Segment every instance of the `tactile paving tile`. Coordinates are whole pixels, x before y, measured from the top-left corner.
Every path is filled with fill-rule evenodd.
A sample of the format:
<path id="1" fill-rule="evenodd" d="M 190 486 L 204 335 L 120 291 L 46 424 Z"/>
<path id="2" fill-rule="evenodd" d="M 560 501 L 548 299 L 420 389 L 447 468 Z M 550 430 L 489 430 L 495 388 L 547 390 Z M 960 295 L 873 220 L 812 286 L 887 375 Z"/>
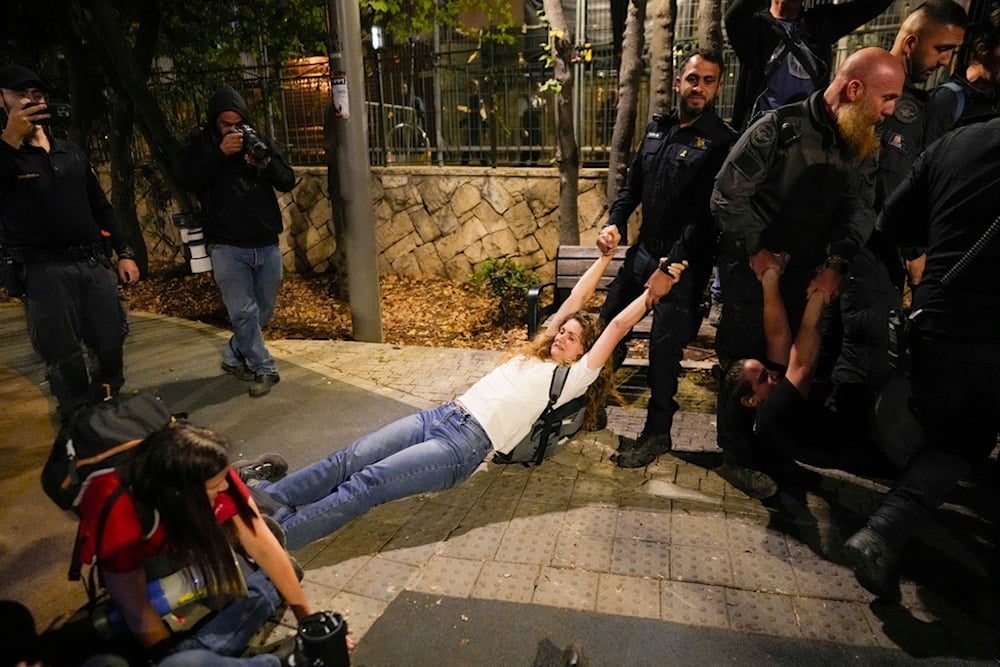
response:
<path id="1" fill-rule="evenodd" d="M 586 535 L 564 529 L 557 539 L 555 551 L 551 563 L 554 567 L 571 567 L 600 572 L 607 571 L 611 563 L 612 547 L 612 537 L 605 536 Z"/>
<path id="2" fill-rule="evenodd" d="M 561 528 L 566 508 L 564 507 L 543 503 L 520 501 L 515 509 L 514 515 L 509 522 L 509 530 L 534 530 L 550 532 L 555 536 Z"/>
<path id="3" fill-rule="evenodd" d="M 725 591 L 731 628 L 739 632 L 747 632 L 792 637 L 801 637 L 791 597 L 768 593 L 745 591 L 730 588 Z"/>
<path id="4" fill-rule="evenodd" d="M 333 590 L 340 590 L 370 561 L 372 556 L 367 555 L 359 556 L 339 560 L 334 564 L 315 567 L 311 565 L 305 569 L 303 583 L 314 583 Z"/>
<path id="5" fill-rule="evenodd" d="M 867 603 L 874 599 L 873 595 L 864 589 L 857 581 L 851 569 L 843 565 L 818 558 L 794 558 L 790 561 L 797 584 L 797 594 L 807 597 Z"/>
<path id="6" fill-rule="evenodd" d="M 485 562 L 482 567 L 478 578 L 471 594 L 472 597 L 513 602 L 530 603 L 537 585 L 542 567 L 538 564 L 505 563 L 499 562 Z"/>
<path id="7" fill-rule="evenodd" d="M 572 483 L 563 480 L 540 476 L 532 476 L 528 481 L 521 495 L 522 502 L 534 502 L 545 503 L 567 507 L 572 493 Z"/>
<path id="8" fill-rule="evenodd" d="M 724 628 L 729 627 L 728 612 L 724 588 L 700 584 L 671 581 L 662 581 L 660 585 L 660 602 L 661 616 L 663 620 L 691 625 Z"/>
<path id="9" fill-rule="evenodd" d="M 673 545 L 671 549 L 671 558 L 669 579 L 678 581 L 728 587 L 733 585 L 733 575 L 729 552 L 721 549 L 705 549 L 698 547 Z"/>
<path id="10" fill-rule="evenodd" d="M 509 506 L 513 504 L 513 500 L 520 498 L 529 478 L 527 474 L 518 477 L 506 475 L 501 475 L 493 477 L 489 486 L 478 500 L 477 505 L 499 505 Z"/>
<path id="11" fill-rule="evenodd" d="M 575 507 L 568 510 L 564 513 L 562 529 L 563 534 L 568 532 L 586 535 L 603 536 L 611 539 L 615 534 L 619 512 L 616 508 L 602 507 Z"/>
<path id="12" fill-rule="evenodd" d="M 465 597 L 469 596 L 479 575 L 482 565 L 482 561 L 435 556 L 421 569 L 417 578 L 410 584 L 409 589 L 430 594 L 439 594 L 454 597 Z"/>
<path id="13" fill-rule="evenodd" d="M 866 646 L 881 645 L 874 633 L 864 610 L 865 605 L 855 602 L 813 599 L 804 597 L 794 597 L 793 604 L 798 616 L 801 634 L 804 638 Z"/>
<path id="14" fill-rule="evenodd" d="M 660 618 L 660 600 L 659 581 L 646 578 L 625 576 L 605 573 L 600 573 L 597 597 L 597 612 L 635 617 Z"/>
<path id="15" fill-rule="evenodd" d="M 730 551 L 731 562 L 735 586 L 744 590 L 773 592 L 788 595 L 798 594 L 797 582 L 788 559 L 765 553 L 750 553 L 738 551 Z"/>
<path id="16" fill-rule="evenodd" d="M 374 553 L 380 550 L 392 537 L 399 530 L 399 526 L 368 520 L 366 516 L 364 521 L 354 521 L 347 525 L 330 543 L 324 552 L 332 550 L 350 557 L 362 553 Z"/>
<path id="17" fill-rule="evenodd" d="M 416 530 L 411 530 L 405 525 L 389 542 L 380 552 L 380 556 L 386 559 L 418 566 L 422 566 L 429 561 L 440 548 L 441 543 L 435 535 Z"/>
<path id="18" fill-rule="evenodd" d="M 431 497 L 429 493 L 389 502 L 371 509 L 366 516 L 366 521 L 376 521 L 396 525 L 402 525 L 416 512 L 427 503 Z"/>
<path id="19" fill-rule="evenodd" d="M 782 558 L 788 557 L 789 552 L 785 536 L 782 532 L 743 518 L 726 518 L 726 526 L 730 550 L 739 551 L 770 554 Z"/>
<path id="20" fill-rule="evenodd" d="M 346 592 L 387 601 L 391 601 L 403 590 L 408 587 L 410 581 L 419 570 L 416 566 L 400 563 L 375 556 L 342 588 Z"/>
<path id="21" fill-rule="evenodd" d="M 347 622 L 348 628 L 355 643 L 359 643 L 367 632 L 384 612 L 390 602 L 343 592 L 333 598 L 326 608 L 341 614 Z"/>
<path id="22" fill-rule="evenodd" d="M 728 537 L 724 520 L 720 521 L 717 513 L 707 514 L 699 512 L 681 511 L 673 511 L 671 518 L 671 543 L 675 545 L 687 545 L 710 549 L 728 549 Z"/>
<path id="23" fill-rule="evenodd" d="M 461 528 L 452 534 L 445 542 L 441 543 L 439 553 L 444 556 L 484 560 L 492 560 L 498 549 L 506 528 L 506 524 L 495 524 L 491 525 L 479 526 L 465 530 Z"/>
<path id="24" fill-rule="evenodd" d="M 437 539 L 443 539 L 460 525 L 469 508 L 465 507 L 459 507 L 433 502 L 429 502 L 419 509 L 409 520 L 405 525 L 406 529 L 420 531 L 437 536 Z"/>
<path id="25" fill-rule="evenodd" d="M 475 503 L 491 486 L 492 479 L 500 476 L 493 473 L 476 471 L 471 478 L 451 488 L 438 493 L 433 496 L 434 501 L 438 503 L 467 508 Z"/>
<path id="26" fill-rule="evenodd" d="M 616 507 L 620 504 L 621 490 L 617 484 L 604 480 L 591 478 L 587 477 L 579 477 L 575 482 L 570 501 L 570 506 L 605 506 Z"/>
<path id="27" fill-rule="evenodd" d="M 549 564 L 555 552 L 557 530 L 547 530 L 529 527 L 522 529 L 515 529 L 511 527 L 506 530 L 496 554 L 496 560 L 504 562 L 539 564 Z"/>
<path id="28" fill-rule="evenodd" d="M 532 602 L 538 604 L 589 611 L 595 610 L 599 578 L 599 573 L 549 567 L 543 567 L 538 582 Z"/>
<path id="29" fill-rule="evenodd" d="M 670 576 L 670 568 L 671 554 L 668 544 L 661 542 L 656 542 L 641 540 L 625 540 L 615 538 L 613 545 L 610 573 L 619 575 L 665 579 Z"/>
<path id="30" fill-rule="evenodd" d="M 669 544 L 671 540 L 671 513 L 666 511 L 647 510 L 634 508 L 624 508 L 619 511 L 615 534 L 616 538 L 626 540 L 639 540 L 659 542 Z"/>

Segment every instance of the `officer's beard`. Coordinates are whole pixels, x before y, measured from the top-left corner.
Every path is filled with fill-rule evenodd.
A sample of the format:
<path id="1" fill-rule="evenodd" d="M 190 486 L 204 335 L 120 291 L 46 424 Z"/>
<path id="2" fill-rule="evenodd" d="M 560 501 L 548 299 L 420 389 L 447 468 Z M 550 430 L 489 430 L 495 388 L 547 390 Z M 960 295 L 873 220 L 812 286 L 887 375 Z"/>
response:
<path id="1" fill-rule="evenodd" d="M 847 143 L 853 157 L 859 162 L 878 153 L 880 146 L 880 142 L 875 130 L 875 124 L 870 120 L 874 112 L 866 98 L 862 97 L 856 102 L 842 106 L 837 115 L 837 125 L 841 135 Z"/>

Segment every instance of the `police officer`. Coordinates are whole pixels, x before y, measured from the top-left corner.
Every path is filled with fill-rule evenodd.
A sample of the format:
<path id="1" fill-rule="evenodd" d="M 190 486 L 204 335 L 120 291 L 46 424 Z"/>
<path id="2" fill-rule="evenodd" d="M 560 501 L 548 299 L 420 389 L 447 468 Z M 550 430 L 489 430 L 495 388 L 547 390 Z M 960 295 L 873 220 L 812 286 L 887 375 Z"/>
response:
<path id="1" fill-rule="evenodd" d="M 75 144 L 49 136 L 45 126 L 50 119 L 47 87 L 35 72 L 15 64 L 0 68 L 0 108 L 6 117 L 0 143 L 0 246 L 4 246 L 8 271 L 8 290 L 23 299 L 31 343 L 44 362 L 62 419 L 95 398 L 117 393 L 124 382 L 122 352 L 124 333 L 123 313 L 117 290 L 117 281 L 128 284 L 139 280 L 139 270 L 111 207 L 84 152 Z M 117 256 L 117 276 L 107 257 L 103 240 L 106 235 Z M 97 363 L 89 369 L 80 345 L 87 345 Z"/>
<path id="2" fill-rule="evenodd" d="M 1000 118 L 954 130 L 927 149 L 903 184 L 890 197 L 879 220 L 880 227 L 898 244 L 928 247 L 924 278 L 914 291 L 914 339 L 912 343 L 913 406 L 925 433 L 925 444 L 910 461 L 865 527 L 847 540 L 844 553 L 862 586 L 888 601 L 900 599 L 897 570 L 900 551 L 912 533 L 974 467 L 983 465 L 996 445 L 1000 423 L 1000 319 L 997 315 L 997 295 L 1000 290 L 1000 233 L 996 233 L 1000 199 L 996 182 L 1000 167 Z M 996 596 L 996 575 L 988 580 Z"/>
<path id="3" fill-rule="evenodd" d="M 667 117 L 656 116 L 647 127 L 643 142 L 629 172 L 628 179 L 609 211 L 609 226 L 616 226 L 623 238 L 627 238 L 628 218 L 641 202 L 643 218 L 636 243 L 629 249 L 625 262 L 610 287 L 600 317 L 608 322 L 648 286 L 654 295 L 666 294 L 667 278 L 657 267 L 687 260 L 690 266 L 666 297 L 655 303 L 650 342 L 648 380 L 651 390 L 645 426 L 637 439 L 621 438 L 615 461 L 621 467 L 642 467 L 670 449 L 672 416 L 679 408 L 674 399 L 684 347 L 694 338 L 701 316 L 698 305 L 713 263 L 716 235 L 708 205 L 713 179 L 736 135 L 711 109 L 721 88 L 722 62 L 720 55 L 706 50 L 693 53 L 684 63 L 674 85 L 679 98 L 678 108 Z M 624 344 L 620 344 L 616 357 L 619 362 L 624 358 Z"/>
<path id="4" fill-rule="evenodd" d="M 754 272 L 776 252 L 791 255 L 780 284 L 790 323 L 800 323 L 807 296 L 818 289 L 831 300 L 843 292 L 852 257 L 866 241 L 874 226 L 875 158 L 879 145 L 874 129 L 879 120 L 891 114 L 902 89 L 904 74 L 898 59 L 880 48 L 865 48 L 847 58 L 827 88 L 798 103 L 766 113 L 741 136 L 719 173 L 710 204 L 723 234 L 719 265 L 724 299 L 716 343 L 725 376 L 732 361 L 744 358 L 764 359 L 766 347 L 762 322 L 762 292 Z M 718 443 L 726 452 L 727 464 L 719 473 L 753 497 L 764 498 L 778 492 L 774 480 L 760 470 L 752 437 L 752 425 L 725 408 L 732 403 L 721 389 L 718 410 Z"/>
<path id="5" fill-rule="evenodd" d="M 843 337 L 841 351 L 831 376 L 838 412 L 845 419 L 866 421 L 875 392 L 888 381 L 891 374 L 888 353 L 888 322 L 891 310 L 901 310 L 901 291 L 905 277 L 898 250 L 876 231 L 852 261 L 852 279 L 840 302 Z M 893 115 L 883 120 L 878 129 L 882 144 L 878 169 L 879 179 L 875 210 L 880 210 L 884 200 L 906 176 L 919 152 L 947 130 L 929 111 L 927 92 L 916 87 L 928 80 L 939 68 L 948 65 L 963 39 L 968 16 L 962 6 L 950 0 L 927 0 L 906 16 L 899 29 L 890 52 L 900 61 L 906 73 L 903 93 L 897 101 Z M 920 249 L 905 249 L 904 254 L 912 261 L 921 254 Z M 919 261 L 914 261 L 912 278 L 917 281 Z"/>

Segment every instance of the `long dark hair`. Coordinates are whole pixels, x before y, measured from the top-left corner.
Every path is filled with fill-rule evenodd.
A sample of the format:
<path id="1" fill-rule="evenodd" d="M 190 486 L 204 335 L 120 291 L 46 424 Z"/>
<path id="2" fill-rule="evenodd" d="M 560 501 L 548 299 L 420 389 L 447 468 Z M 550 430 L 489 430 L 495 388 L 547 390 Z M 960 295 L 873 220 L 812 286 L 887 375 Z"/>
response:
<path id="1" fill-rule="evenodd" d="M 119 468 L 119 476 L 138 506 L 157 510 L 168 536 L 168 545 L 179 564 L 195 566 L 204 575 L 209 594 L 220 599 L 241 594 L 244 587 L 241 575 L 231 549 L 230 538 L 217 521 L 206 490 L 206 482 L 229 467 L 229 443 L 226 438 L 207 429 L 177 421 L 147 436 L 126 463 Z M 256 513 L 239 494 L 233 494 L 238 510 L 237 520 L 243 520 L 249 526 Z"/>

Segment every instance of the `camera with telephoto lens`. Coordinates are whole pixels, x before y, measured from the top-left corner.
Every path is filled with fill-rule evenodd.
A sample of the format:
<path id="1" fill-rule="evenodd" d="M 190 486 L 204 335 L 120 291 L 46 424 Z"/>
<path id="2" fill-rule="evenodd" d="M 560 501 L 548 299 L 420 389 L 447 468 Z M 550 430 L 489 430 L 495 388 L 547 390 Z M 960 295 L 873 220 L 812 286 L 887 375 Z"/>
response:
<path id="1" fill-rule="evenodd" d="M 48 101 L 46 110 L 50 116 L 49 118 L 37 120 L 37 124 L 42 125 L 49 125 L 61 127 L 67 127 L 71 124 L 72 116 L 72 108 L 70 104 L 60 102 Z M 40 105 L 42 102 L 30 102 L 23 107 L 26 109 Z"/>
<path id="2" fill-rule="evenodd" d="M 347 645 L 347 622 L 339 613 L 321 611 L 305 617 L 299 623 L 296 639 L 297 647 L 296 656 L 302 659 L 302 664 L 311 667 L 349 667 L 350 661 Z M 296 659 L 296 665 L 300 664 Z"/>
<path id="3" fill-rule="evenodd" d="M 243 123 L 234 127 L 234 131 L 239 132 L 243 137 L 243 152 L 247 154 L 255 161 L 261 161 L 270 156 L 271 152 L 267 144 L 256 131 L 249 124 Z"/>
<path id="4" fill-rule="evenodd" d="M 185 212 L 172 215 L 173 224 L 179 228 L 181 240 L 184 245 L 184 253 L 189 265 L 190 270 L 194 274 L 206 272 L 212 270 L 211 258 L 208 254 L 204 238 L 203 226 L 204 214 L 199 212 Z"/>

